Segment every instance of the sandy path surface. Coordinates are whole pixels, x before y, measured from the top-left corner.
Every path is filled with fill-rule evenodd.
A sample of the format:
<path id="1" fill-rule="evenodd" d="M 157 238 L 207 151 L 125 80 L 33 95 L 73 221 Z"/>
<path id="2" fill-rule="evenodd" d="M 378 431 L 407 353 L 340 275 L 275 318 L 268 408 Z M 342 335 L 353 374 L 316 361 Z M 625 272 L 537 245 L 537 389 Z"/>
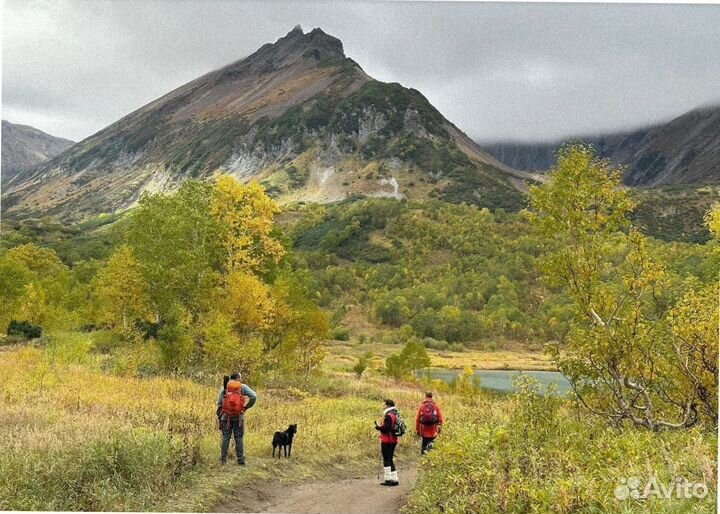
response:
<path id="1" fill-rule="evenodd" d="M 396 487 L 382 487 L 376 477 L 357 479 L 347 479 L 335 481 L 315 481 L 292 485 L 279 485 L 271 490 L 247 490 L 244 498 L 218 506 L 215 512 L 247 512 L 301 514 L 397 514 L 406 501 L 407 495 L 417 479 L 417 469 L 405 471 L 399 470 L 400 485 Z"/>

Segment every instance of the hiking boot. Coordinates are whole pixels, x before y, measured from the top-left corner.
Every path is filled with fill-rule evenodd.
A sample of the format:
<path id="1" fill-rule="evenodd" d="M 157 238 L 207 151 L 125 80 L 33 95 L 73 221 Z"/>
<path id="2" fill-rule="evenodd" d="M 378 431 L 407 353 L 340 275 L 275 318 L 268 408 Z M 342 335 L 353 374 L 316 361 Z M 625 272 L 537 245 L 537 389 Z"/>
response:
<path id="1" fill-rule="evenodd" d="M 385 486 L 390 486 L 394 485 L 392 479 L 392 475 L 391 468 L 389 467 L 385 467 L 383 468 L 384 474 L 384 482 L 381 482 L 380 485 Z"/>
<path id="2" fill-rule="evenodd" d="M 391 483 L 388 485 L 393 486 L 398 486 L 399 484 L 398 476 L 397 471 L 392 471 L 391 474 Z"/>
<path id="3" fill-rule="evenodd" d="M 245 461 L 237 461 L 237 464 L 241 466 L 245 466 L 246 465 Z"/>

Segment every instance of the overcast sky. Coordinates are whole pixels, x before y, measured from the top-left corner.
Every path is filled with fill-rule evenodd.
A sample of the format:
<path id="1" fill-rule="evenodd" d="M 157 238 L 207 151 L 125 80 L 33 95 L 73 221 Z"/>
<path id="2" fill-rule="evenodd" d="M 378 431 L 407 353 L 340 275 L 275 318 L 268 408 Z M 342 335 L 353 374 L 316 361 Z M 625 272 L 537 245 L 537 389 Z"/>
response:
<path id="1" fill-rule="evenodd" d="M 420 90 L 449 119 L 478 140 L 546 140 L 632 128 L 672 118 L 702 104 L 720 102 L 720 5 L 517 4 L 402 2 L 282 2 L 142 0 L 4 0 L 2 36 L 2 117 L 13 122 L 32 125 L 58 136 L 80 140 L 157 97 L 206 72 L 246 56 L 268 41 L 272 43 L 300 22 L 306 32 L 317 26 L 344 41 L 345 54 L 357 61 L 370 76 Z"/>

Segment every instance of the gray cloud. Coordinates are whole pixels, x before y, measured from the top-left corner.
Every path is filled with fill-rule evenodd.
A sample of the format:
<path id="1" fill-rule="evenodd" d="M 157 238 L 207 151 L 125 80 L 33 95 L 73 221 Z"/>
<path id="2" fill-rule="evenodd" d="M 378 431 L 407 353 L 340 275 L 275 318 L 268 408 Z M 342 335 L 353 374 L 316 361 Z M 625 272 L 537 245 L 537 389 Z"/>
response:
<path id="1" fill-rule="evenodd" d="M 5 0 L 3 16 L 2 118 L 35 126 L 56 135 L 79 140 L 172 89 L 208 71 L 249 55 L 264 43 L 274 41 L 300 22 L 306 30 L 318 26 L 343 40 L 346 52 L 371 75 L 383 81 L 395 81 L 422 91 L 439 110 L 470 135 L 481 140 L 551 140 L 569 135 L 615 131 L 666 120 L 702 104 L 720 101 L 720 62 L 714 54 L 720 46 L 720 5 L 531 4 L 398 2 L 281 2 L 134 0 Z"/>

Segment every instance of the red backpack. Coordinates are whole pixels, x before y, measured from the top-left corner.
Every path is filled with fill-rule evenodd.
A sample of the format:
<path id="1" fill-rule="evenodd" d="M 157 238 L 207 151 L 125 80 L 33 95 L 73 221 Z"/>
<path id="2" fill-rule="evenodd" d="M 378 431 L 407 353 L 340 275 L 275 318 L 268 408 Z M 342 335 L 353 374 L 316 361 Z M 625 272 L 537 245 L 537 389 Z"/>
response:
<path id="1" fill-rule="evenodd" d="M 423 403 L 421 407 L 420 422 L 423 425 L 434 425 L 438 424 L 438 412 L 434 402 L 427 401 Z"/>
<path id="2" fill-rule="evenodd" d="M 238 416 L 244 412 L 245 404 L 245 398 L 242 394 L 242 385 L 240 381 L 232 380 L 227 384 L 222 406 L 222 413 L 226 414 L 229 416 Z"/>

